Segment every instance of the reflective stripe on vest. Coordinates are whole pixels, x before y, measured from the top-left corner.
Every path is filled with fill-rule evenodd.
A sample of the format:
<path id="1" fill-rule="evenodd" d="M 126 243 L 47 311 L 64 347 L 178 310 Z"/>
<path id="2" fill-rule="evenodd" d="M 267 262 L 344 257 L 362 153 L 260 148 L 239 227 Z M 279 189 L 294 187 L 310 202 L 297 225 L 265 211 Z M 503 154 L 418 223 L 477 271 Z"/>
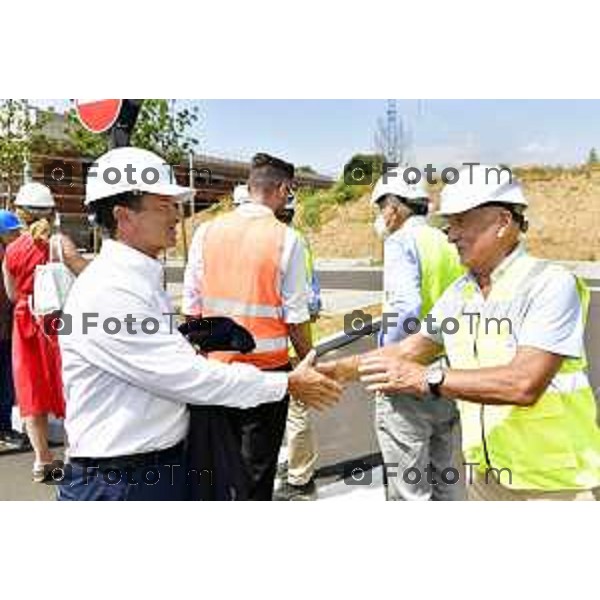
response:
<path id="1" fill-rule="evenodd" d="M 500 482 L 516 489 L 558 490 L 591 488 L 600 485 L 600 431 L 596 424 L 596 402 L 585 370 L 587 363 L 585 358 L 567 358 L 543 394 L 534 405 L 529 407 L 485 405 L 459 401 L 463 431 L 463 448 L 466 461 L 478 465 L 480 471 L 490 468 L 502 471 Z M 548 276 L 545 270 L 558 268 L 524 255 L 517 258 L 494 284 L 487 300 L 480 306 L 473 305 L 476 295 L 473 281 L 467 282 L 460 292 L 463 302 L 462 314 L 453 316 L 459 320 L 459 328 L 454 335 L 445 336 L 444 342 L 451 366 L 456 369 L 474 369 L 505 365 L 511 362 L 517 352 L 517 341 L 514 334 L 520 327 L 526 315 L 534 285 L 541 275 Z M 587 317 L 589 290 L 577 279 L 577 288 L 582 308 L 583 325 Z M 465 313 L 480 312 L 480 317 L 474 319 Z M 493 324 L 481 322 L 490 317 L 496 319 Z M 508 317 L 511 321 L 501 320 L 501 316 Z"/>
<path id="2" fill-rule="evenodd" d="M 255 338 L 256 346 L 254 351 L 245 355 L 235 352 L 213 352 L 209 357 L 226 362 L 246 362 L 264 369 L 278 368 L 288 363 L 288 327 L 283 318 L 283 302 L 280 289 L 280 266 L 287 227 L 279 222 L 272 214 L 259 217 L 246 217 L 235 211 L 210 223 L 205 233 L 203 249 L 203 259 L 204 265 L 202 282 L 203 316 L 228 316 L 249 330 Z"/>
<path id="3" fill-rule="evenodd" d="M 236 300 L 219 298 L 208 298 L 203 301 L 203 309 L 217 314 L 226 314 L 230 316 L 242 316 L 255 317 L 274 318 L 279 319 L 283 318 L 283 312 L 282 307 L 276 307 L 265 305 L 247 304 Z"/>
<path id="4" fill-rule="evenodd" d="M 256 340 L 256 347 L 253 354 L 260 353 L 271 352 L 281 350 L 287 348 L 288 344 L 287 338 L 264 338 Z M 222 354 L 236 355 L 240 353 L 233 351 L 229 352 L 223 352 Z"/>

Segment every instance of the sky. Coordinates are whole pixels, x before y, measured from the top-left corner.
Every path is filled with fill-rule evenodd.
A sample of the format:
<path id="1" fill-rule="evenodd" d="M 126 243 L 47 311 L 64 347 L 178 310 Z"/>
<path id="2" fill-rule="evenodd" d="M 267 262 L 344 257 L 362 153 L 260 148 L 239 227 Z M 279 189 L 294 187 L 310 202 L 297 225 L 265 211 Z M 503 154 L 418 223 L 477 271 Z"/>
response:
<path id="1" fill-rule="evenodd" d="M 420 166 L 430 163 L 440 168 L 465 162 L 500 163 L 512 165 L 535 164 L 574 164 L 584 162 L 592 147 L 600 148 L 600 100 L 426 100 L 398 100 L 398 112 L 402 117 L 411 140 L 408 156 L 409 165 Z M 199 152 L 245 161 L 258 151 L 263 151 L 286 158 L 298 165 L 309 165 L 326 175 L 338 176 L 348 159 L 355 153 L 373 151 L 377 120 L 385 116 L 387 100 L 177 100 L 180 105 L 195 104 L 200 108 L 201 119 L 193 134 L 200 140 Z M 64 109 L 70 105 L 67 100 L 38 100 L 37 104 Z"/>

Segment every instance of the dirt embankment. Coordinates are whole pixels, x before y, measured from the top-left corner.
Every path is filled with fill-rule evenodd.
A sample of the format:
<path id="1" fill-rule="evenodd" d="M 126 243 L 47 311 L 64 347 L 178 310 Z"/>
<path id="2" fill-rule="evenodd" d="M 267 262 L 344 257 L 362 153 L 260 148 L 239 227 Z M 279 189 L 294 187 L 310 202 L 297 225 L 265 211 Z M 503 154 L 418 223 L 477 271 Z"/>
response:
<path id="1" fill-rule="evenodd" d="M 600 169 L 548 170 L 536 168 L 529 172 L 520 173 L 530 205 L 529 213 L 530 229 L 527 237 L 529 249 L 534 255 L 550 259 L 591 261 L 600 260 Z M 318 229 L 305 231 L 317 258 L 371 258 L 376 264 L 382 260 L 382 243 L 376 236 L 372 226 L 374 214 L 368 198 L 364 198 L 342 205 L 325 207 L 321 219 L 321 225 Z M 196 216 L 196 224 L 223 212 L 213 211 Z"/>
<path id="2" fill-rule="evenodd" d="M 527 244 L 531 253 L 537 256 L 551 259 L 593 261 L 600 260 L 600 170 L 579 169 L 571 171 L 566 170 L 555 173 L 536 169 L 535 174 L 522 173 L 525 192 L 530 203 L 529 213 L 530 227 L 527 237 Z M 372 228 L 373 216 L 367 197 L 353 203 L 331 209 L 323 220 L 323 224 L 318 231 L 307 232 L 316 256 L 324 258 L 348 258 L 371 257 L 376 261 L 381 260 L 381 245 Z"/>

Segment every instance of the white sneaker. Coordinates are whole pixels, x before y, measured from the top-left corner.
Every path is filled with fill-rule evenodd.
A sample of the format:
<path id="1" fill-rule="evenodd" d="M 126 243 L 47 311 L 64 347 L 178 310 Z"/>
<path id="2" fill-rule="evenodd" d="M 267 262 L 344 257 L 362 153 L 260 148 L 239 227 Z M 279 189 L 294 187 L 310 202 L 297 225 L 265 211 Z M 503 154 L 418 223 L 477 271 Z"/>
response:
<path id="1" fill-rule="evenodd" d="M 43 483 L 46 479 L 47 472 L 45 463 L 34 463 L 32 471 L 32 481 L 35 483 Z"/>

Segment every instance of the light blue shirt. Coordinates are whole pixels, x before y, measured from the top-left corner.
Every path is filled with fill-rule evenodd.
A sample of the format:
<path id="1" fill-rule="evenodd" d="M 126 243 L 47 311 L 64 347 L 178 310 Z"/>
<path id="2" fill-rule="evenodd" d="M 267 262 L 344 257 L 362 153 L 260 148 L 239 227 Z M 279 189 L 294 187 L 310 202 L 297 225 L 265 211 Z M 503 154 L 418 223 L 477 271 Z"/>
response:
<path id="1" fill-rule="evenodd" d="M 379 345 L 383 346 L 398 343 L 409 335 L 403 327 L 407 319 L 418 319 L 420 315 L 422 302 L 421 295 L 421 269 L 416 240 L 416 233 L 419 228 L 426 225 L 426 219 L 422 216 L 411 216 L 400 229 L 389 236 L 384 242 L 384 304 L 383 311 L 385 315 L 379 337 Z"/>
<path id="2" fill-rule="evenodd" d="M 315 269 L 313 255 L 308 241 L 300 231 L 292 227 L 292 228 L 304 246 L 305 254 L 305 261 L 307 284 L 309 292 L 308 301 L 308 309 L 311 318 L 318 317 L 322 309 L 321 291 L 319 278 Z"/>

